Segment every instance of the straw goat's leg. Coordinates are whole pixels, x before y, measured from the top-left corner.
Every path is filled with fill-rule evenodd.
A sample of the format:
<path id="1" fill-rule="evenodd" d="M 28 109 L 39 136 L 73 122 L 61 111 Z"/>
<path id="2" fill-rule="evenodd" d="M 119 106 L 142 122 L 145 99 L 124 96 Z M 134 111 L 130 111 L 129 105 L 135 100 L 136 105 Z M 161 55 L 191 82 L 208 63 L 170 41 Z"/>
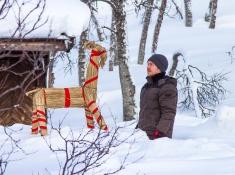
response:
<path id="1" fill-rule="evenodd" d="M 105 130 L 106 130 L 107 132 L 108 128 L 103 118 L 97 105 L 94 99 L 93 98 L 89 98 L 87 99 L 88 101 L 87 106 L 88 110 L 92 113 L 90 114 L 93 114 L 100 128 L 100 129 Z"/>
<path id="2" fill-rule="evenodd" d="M 47 123 L 45 111 L 45 98 L 44 96 L 45 94 L 43 89 L 41 89 L 36 95 L 37 112 L 38 122 L 38 123 L 40 130 L 41 135 L 43 136 L 47 135 Z"/>
<path id="3" fill-rule="evenodd" d="M 95 128 L 94 127 L 94 119 L 93 115 L 87 107 L 86 105 L 85 110 L 85 114 L 87 123 L 87 127 L 91 129 Z"/>
<path id="4" fill-rule="evenodd" d="M 36 108 L 37 110 L 36 104 L 35 97 L 33 94 L 33 100 L 32 98 L 33 102 L 33 106 L 32 117 L 32 134 L 36 134 L 34 135 L 38 134 L 38 126 L 39 128 L 38 121 L 37 111 Z"/>

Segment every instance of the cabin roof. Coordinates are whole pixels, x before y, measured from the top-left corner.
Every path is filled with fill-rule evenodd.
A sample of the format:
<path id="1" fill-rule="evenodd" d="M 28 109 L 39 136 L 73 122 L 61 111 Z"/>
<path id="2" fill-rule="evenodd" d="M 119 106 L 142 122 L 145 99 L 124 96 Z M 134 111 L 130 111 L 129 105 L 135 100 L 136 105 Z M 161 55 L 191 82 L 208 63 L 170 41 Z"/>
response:
<path id="1" fill-rule="evenodd" d="M 23 38 L 25 39 L 17 38 L 0 38 L 0 51 L 37 51 L 50 52 L 65 51 L 67 50 L 66 45 L 66 39 L 48 38 Z"/>

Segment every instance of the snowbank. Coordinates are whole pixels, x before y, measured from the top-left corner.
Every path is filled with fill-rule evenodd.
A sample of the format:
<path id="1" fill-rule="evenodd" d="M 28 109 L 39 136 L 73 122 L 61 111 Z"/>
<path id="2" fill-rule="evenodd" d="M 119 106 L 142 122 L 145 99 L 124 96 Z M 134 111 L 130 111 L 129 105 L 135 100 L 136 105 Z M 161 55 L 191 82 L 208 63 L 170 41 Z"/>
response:
<path id="1" fill-rule="evenodd" d="M 235 134 L 235 129 L 234 125 L 235 121 L 235 107 L 223 106 L 221 106 L 218 110 L 217 114 L 216 119 L 218 125 L 221 130 L 221 131 L 225 131 L 232 134 Z"/>
<path id="2" fill-rule="evenodd" d="M 45 10 L 42 15 L 39 22 L 35 27 L 42 25 L 47 20 L 46 24 L 40 27 L 34 31 L 26 35 L 25 37 L 58 37 L 63 32 L 64 32 L 71 36 L 79 36 L 82 31 L 89 22 L 90 15 L 90 11 L 87 5 L 78 0 L 69 0 L 69 4 L 67 0 L 47 0 L 45 6 Z M 0 20 L 0 37 L 9 37 L 13 36 L 18 38 L 19 36 L 24 37 L 25 34 L 31 30 L 38 18 L 44 6 L 44 3 L 39 4 L 39 8 L 35 10 L 29 14 L 30 11 L 37 6 L 37 2 L 40 0 L 35 1 L 35 0 L 28 1 L 24 0 L 18 0 L 19 4 L 18 5 L 15 3 L 4 20 Z M 15 32 L 18 26 L 19 17 L 20 15 L 20 20 L 23 21 L 20 29 L 19 27 L 17 32 Z M 25 17 L 28 15 L 27 19 Z"/>

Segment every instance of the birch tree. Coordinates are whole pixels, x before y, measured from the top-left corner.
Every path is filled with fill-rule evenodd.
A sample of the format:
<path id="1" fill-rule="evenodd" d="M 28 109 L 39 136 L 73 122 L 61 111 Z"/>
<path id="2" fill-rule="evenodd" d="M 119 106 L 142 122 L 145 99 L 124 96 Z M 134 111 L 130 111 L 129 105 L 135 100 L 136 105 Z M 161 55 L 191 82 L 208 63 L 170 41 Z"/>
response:
<path id="1" fill-rule="evenodd" d="M 149 26 L 150 22 L 153 9 L 153 6 L 154 0 L 147 0 L 146 3 L 144 19 L 143 24 L 142 32 L 140 41 L 139 45 L 138 60 L 138 64 L 143 64 L 145 55 L 145 51 L 147 38 Z"/>
<path id="2" fill-rule="evenodd" d="M 210 22 L 211 15 L 211 11 L 212 3 L 211 2 L 213 1 L 210 0 L 208 8 L 208 10 L 205 14 L 204 20 L 206 21 L 204 22 Z"/>
<path id="3" fill-rule="evenodd" d="M 110 32 L 111 30 L 110 39 L 110 50 L 109 48 L 110 53 L 109 66 L 109 71 L 113 71 L 113 67 L 118 65 L 117 49 L 116 30 L 117 32 L 116 28 L 116 24 L 115 13 L 113 9 L 112 11 L 111 27 Z"/>
<path id="4" fill-rule="evenodd" d="M 104 34 L 98 20 L 97 19 L 95 12 L 97 12 L 97 8 L 95 3 L 89 0 L 83 0 L 81 1 L 88 5 L 89 8 L 91 13 L 91 19 L 89 23 L 88 28 L 83 31 L 80 36 L 80 39 L 78 53 L 78 75 L 79 85 L 82 86 L 85 80 L 85 72 L 86 58 L 85 49 L 83 45 L 84 41 L 88 40 L 91 33 L 91 26 L 95 26 L 94 27 L 96 31 L 97 37 L 99 41 L 103 41 L 105 38 L 104 39 Z"/>
<path id="5" fill-rule="evenodd" d="M 211 0 L 211 10 L 210 14 L 211 14 L 210 18 L 210 22 L 209 27 L 210 29 L 214 29 L 215 28 L 216 18 L 217 4 L 218 0 Z"/>
<path id="6" fill-rule="evenodd" d="M 94 25 L 96 29 L 96 31 L 99 41 L 103 41 L 104 40 L 104 36 L 98 21 L 95 15 L 95 12 L 94 7 L 91 7 L 91 18 L 92 22 Z"/>
<path id="7" fill-rule="evenodd" d="M 152 53 L 155 53 L 157 49 L 158 41 L 159 36 L 161 27 L 162 24 L 165 11 L 166 10 L 167 0 L 162 0 L 161 3 L 161 4 L 158 15 L 157 22 L 154 29 L 153 39 L 152 46 Z"/>
<path id="8" fill-rule="evenodd" d="M 84 45 L 83 43 L 87 40 L 88 40 L 88 29 L 87 29 L 83 31 L 80 36 L 79 48 L 78 53 L 79 51 L 78 56 L 78 74 L 79 82 L 79 86 L 82 86 L 84 84 L 85 80 L 85 73 L 86 57 Z"/>
<path id="9" fill-rule="evenodd" d="M 174 54 L 172 60 L 173 58 L 173 63 L 171 68 L 169 72 L 169 76 L 171 77 L 174 77 L 175 75 L 178 63 L 178 57 L 181 56 L 182 56 L 182 54 L 178 52 Z"/>
<path id="10" fill-rule="evenodd" d="M 135 102 L 134 97 L 135 91 L 135 87 L 132 81 L 128 65 L 127 45 L 126 30 L 125 32 L 126 26 L 126 18 L 125 5 L 126 1 L 124 0 L 92 0 L 89 2 L 104 2 L 110 5 L 114 13 L 115 21 L 115 25 L 116 29 L 115 34 L 116 41 L 117 55 L 118 60 L 117 61 L 119 69 L 119 75 L 123 100 L 123 119 L 124 121 L 128 121 L 134 119 L 135 111 Z"/>
<path id="11" fill-rule="evenodd" d="M 146 44 L 147 40 L 148 32 L 152 14 L 154 10 L 161 10 L 161 6 L 160 8 L 156 3 L 160 1 L 159 0 L 155 1 L 154 0 L 150 0 L 144 1 L 146 0 L 141 0 L 140 2 L 137 0 L 135 0 L 135 3 L 134 3 L 136 10 L 135 10 L 138 15 L 143 8 L 144 10 L 143 25 L 141 37 L 139 45 L 138 58 L 138 64 L 143 64 L 145 55 Z M 170 7 L 171 11 L 175 11 L 176 12 L 172 15 L 171 16 L 170 11 L 166 12 L 165 10 L 164 15 L 166 15 L 169 17 L 174 18 L 175 16 L 179 16 L 181 20 L 182 19 L 183 19 L 182 13 L 179 7 L 175 1 L 173 0 L 169 1 L 171 2 Z M 174 7 L 174 9 L 171 8 Z"/>
<path id="12" fill-rule="evenodd" d="M 116 2 L 116 8 L 117 6 L 115 13 L 117 31 L 116 32 L 117 44 L 117 48 L 119 68 L 119 73 L 122 92 L 123 102 L 123 119 L 124 121 L 128 121 L 134 119 L 135 111 L 135 100 L 134 102 L 135 87 L 132 81 L 128 66 L 127 64 L 128 60 L 127 51 L 126 34 L 125 27 L 126 23 L 125 2 L 124 0 L 119 0 L 114 2 Z"/>
<path id="13" fill-rule="evenodd" d="M 192 22 L 193 24 L 192 19 L 192 15 L 191 4 L 191 0 L 184 0 L 185 12 L 185 26 L 188 27 L 192 27 Z"/>
<path id="14" fill-rule="evenodd" d="M 53 57 L 50 61 L 48 67 L 48 80 L 47 84 L 49 88 L 52 88 L 54 85 L 55 78 L 53 70 L 55 65 L 56 59 L 55 61 L 55 57 Z"/>

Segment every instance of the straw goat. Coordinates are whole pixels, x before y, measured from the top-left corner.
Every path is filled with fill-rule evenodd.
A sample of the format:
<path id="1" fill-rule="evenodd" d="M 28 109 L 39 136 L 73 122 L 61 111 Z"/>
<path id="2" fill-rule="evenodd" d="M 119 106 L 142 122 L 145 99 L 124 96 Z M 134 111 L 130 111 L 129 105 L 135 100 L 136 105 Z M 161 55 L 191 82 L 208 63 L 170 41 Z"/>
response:
<path id="1" fill-rule="evenodd" d="M 94 126 L 94 118 L 95 118 L 101 130 L 108 130 L 107 126 L 104 120 L 96 103 L 97 95 L 97 84 L 99 67 L 103 67 L 107 58 L 107 56 L 105 48 L 99 45 L 94 42 L 86 42 L 84 45 L 86 49 L 91 50 L 90 58 L 87 70 L 85 82 L 82 87 L 62 88 L 40 88 L 27 92 L 26 95 L 31 97 L 33 102 L 32 117 L 32 134 L 38 134 L 39 131 L 42 136 L 47 135 L 47 122 L 45 108 L 62 108 L 77 107 L 75 108 L 81 107 L 85 109 L 85 114 L 87 122 L 87 127 L 93 130 Z"/>

